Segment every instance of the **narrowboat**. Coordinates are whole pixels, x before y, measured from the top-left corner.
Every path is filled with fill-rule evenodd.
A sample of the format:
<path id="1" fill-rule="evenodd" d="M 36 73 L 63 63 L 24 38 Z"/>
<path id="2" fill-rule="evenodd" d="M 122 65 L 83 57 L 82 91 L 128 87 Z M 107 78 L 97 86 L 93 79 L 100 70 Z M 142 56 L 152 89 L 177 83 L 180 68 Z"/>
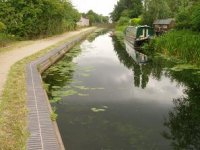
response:
<path id="1" fill-rule="evenodd" d="M 143 26 L 128 26 L 125 30 L 125 39 L 136 47 L 138 47 L 142 45 L 144 44 L 142 43 L 148 42 L 154 35 L 154 29 L 152 27 L 145 25 Z"/>

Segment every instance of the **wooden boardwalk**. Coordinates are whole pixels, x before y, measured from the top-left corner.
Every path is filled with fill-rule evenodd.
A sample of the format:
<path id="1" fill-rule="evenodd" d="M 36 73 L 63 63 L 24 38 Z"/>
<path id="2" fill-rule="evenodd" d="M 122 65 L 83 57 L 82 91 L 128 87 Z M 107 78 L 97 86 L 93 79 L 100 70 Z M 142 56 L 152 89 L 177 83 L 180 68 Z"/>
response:
<path id="1" fill-rule="evenodd" d="M 90 33 L 94 31 L 94 29 L 92 30 L 80 35 L 79 38 L 74 39 L 71 41 L 53 50 L 43 57 L 39 58 L 39 59 L 27 65 L 26 72 L 27 72 L 26 76 L 27 82 L 27 94 L 28 100 L 27 105 L 29 113 L 28 118 L 28 129 L 30 133 L 30 134 L 27 145 L 27 149 L 30 150 L 61 150 L 65 149 L 63 145 L 61 137 L 56 122 L 52 122 L 50 117 L 52 112 L 50 104 L 45 90 L 43 87 L 42 79 L 41 78 L 41 73 L 54 63 L 64 55 L 67 51 L 84 38 Z"/>

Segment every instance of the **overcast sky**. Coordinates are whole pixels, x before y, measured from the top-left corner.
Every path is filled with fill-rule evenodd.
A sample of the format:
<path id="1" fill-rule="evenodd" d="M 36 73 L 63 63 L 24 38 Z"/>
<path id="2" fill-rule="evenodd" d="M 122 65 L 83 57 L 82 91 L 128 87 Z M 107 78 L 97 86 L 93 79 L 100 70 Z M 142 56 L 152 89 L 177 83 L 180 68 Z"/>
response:
<path id="1" fill-rule="evenodd" d="M 79 10 L 79 12 L 86 12 L 91 9 L 97 13 L 100 14 L 105 15 L 109 15 L 110 11 L 111 13 L 113 9 L 115 4 L 116 4 L 118 0 L 71 0 L 72 4 L 76 7 L 75 8 Z"/>

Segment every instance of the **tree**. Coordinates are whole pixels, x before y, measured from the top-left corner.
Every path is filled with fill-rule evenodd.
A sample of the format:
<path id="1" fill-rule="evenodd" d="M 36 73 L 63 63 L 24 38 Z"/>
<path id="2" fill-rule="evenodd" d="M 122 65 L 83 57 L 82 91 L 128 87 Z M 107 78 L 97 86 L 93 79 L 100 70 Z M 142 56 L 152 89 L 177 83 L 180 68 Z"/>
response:
<path id="1" fill-rule="evenodd" d="M 111 17 L 113 21 L 118 21 L 122 16 L 124 17 L 133 18 L 137 18 L 140 14 L 141 16 L 142 10 L 142 1 L 140 0 L 119 0 L 115 6 L 113 12 L 111 13 Z"/>
<path id="2" fill-rule="evenodd" d="M 134 18 L 132 19 L 131 20 L 131 25 L 133 26 L 137 25 L 141 25 L 142 20 L 140 19 L 142 18 Z"/>
<path id="3" fill-rule="evenodd" d="M 192 24 L 193 30 L 198 31 L 200 32 L 200 2 L 198 5 L 194 6 L 193 12 L 192 15 Z"/>
<path id="4" fill-rule="evenodd" d="M 6 32 L 15 35 L 22 37 L 33 38 L 42 35 L 50 35 L 60 33 L 69 30 L 73 30 L 76 26 L 76 22 L 80 19 L 80 15 L 76 9 L 74 9 L 71 3 L 65 0 L 66 1 L 60 0 L 32 0 L 28 1 L 24 0 L 0 0 L 0 19 L 7 27 Z"/>
<path id="5" fill-rule="evenodd" d="M 4 25 L 1 21 L 0 23 L 0 32 L 1 32 L 6 29 L 5 23 Z"/>
<path id="6" fill-rule="evenodd" d="M 152 25 L 153 21 L 157 19 L 164 19 L 170 17 L 171 17 L 171 12 L 169 7 L 166 1 L 164 0 L 145 0 L 144 3 L 143 15 L 142 16 L 143 24 L 145 24 Z"/>
<path id="7" fill-rule="evenodd" d="M 109 19 L 109 17 L 108 16 L 104 16 L 100 14 L 95 13 L 93 10 L 89 10 L 86 14 L 82 14 L 85 15 L 82 17 L 85 17 L 89 19 L 90 21 L 90 25 L 92 25 L 94 23 L 108 23 Z"/>

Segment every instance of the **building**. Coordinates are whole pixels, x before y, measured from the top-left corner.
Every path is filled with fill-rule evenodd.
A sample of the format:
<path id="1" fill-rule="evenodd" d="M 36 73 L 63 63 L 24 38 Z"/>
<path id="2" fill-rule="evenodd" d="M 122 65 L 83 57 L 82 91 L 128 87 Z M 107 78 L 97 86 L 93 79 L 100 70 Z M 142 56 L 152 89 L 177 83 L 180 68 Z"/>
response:
<path id="1" fill-rule="evenodd" d="M 77 21 L 77 25 L 81 27 L 88 26 L 90 25 L 89 20 L 89 19 L 81 17 L 80 21 L 78 23 Z"/>
<path id="2" fill-rule="evenodd" d="M 173 28 L 175 25 L 175 19 L 171 18 L 167 18 L 169 19 L 163 19 L 155 20 L 153 24 L 155 32 L 158 34 L 166 32 Z"/>

